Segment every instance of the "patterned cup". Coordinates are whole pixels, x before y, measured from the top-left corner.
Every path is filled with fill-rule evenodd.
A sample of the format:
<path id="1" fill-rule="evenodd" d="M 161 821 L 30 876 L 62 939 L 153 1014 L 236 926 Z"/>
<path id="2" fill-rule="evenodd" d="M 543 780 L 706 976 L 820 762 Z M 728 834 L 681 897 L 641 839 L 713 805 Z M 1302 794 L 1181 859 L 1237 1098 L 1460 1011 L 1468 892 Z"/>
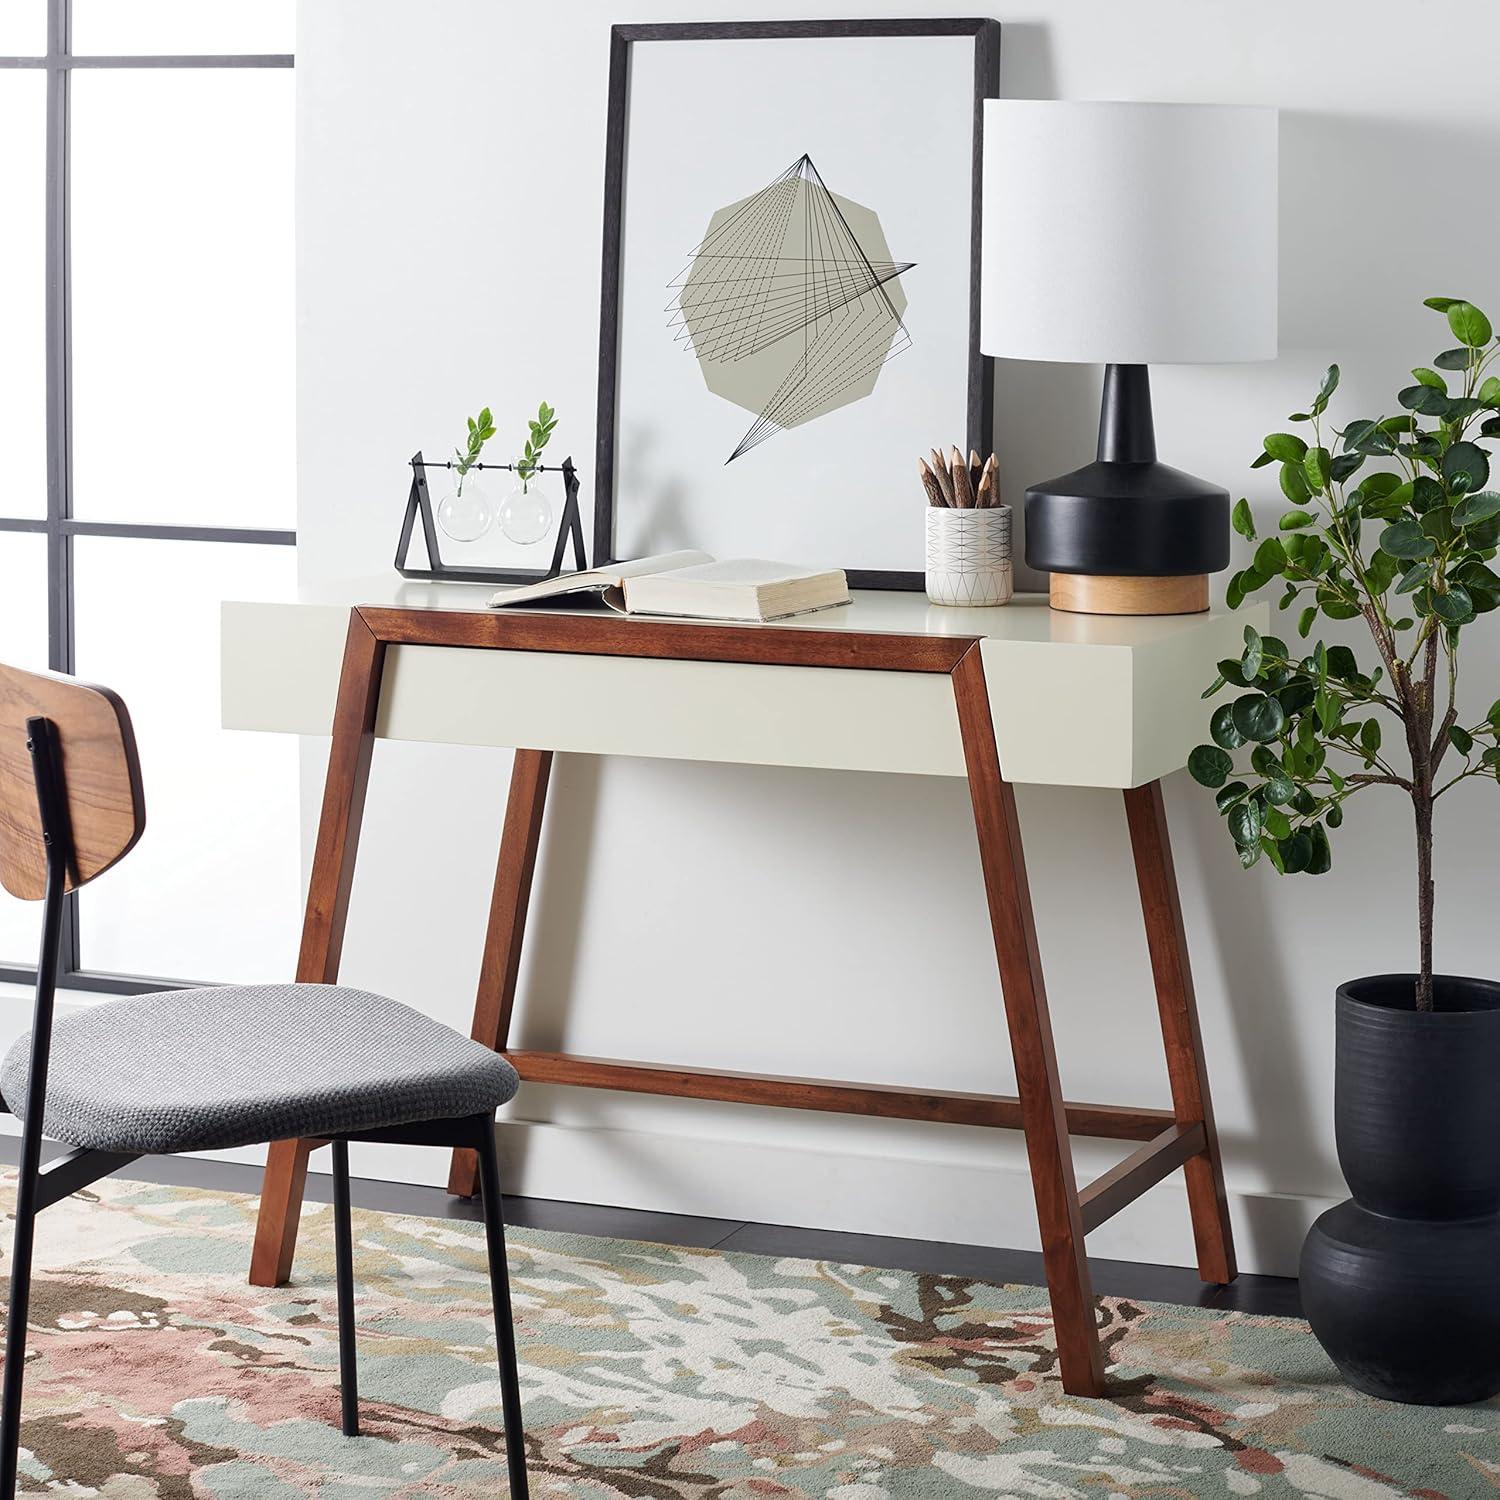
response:
<path id="1" fill-rule="evenodd" d="M 978 509 L 929 507 L 926 512 L 926 593 L 932 603 L 944 605 L 988 606 L 1006 604 L 1014 593 L 1011 554 L 1011 508 L 1006 506 Z"/>

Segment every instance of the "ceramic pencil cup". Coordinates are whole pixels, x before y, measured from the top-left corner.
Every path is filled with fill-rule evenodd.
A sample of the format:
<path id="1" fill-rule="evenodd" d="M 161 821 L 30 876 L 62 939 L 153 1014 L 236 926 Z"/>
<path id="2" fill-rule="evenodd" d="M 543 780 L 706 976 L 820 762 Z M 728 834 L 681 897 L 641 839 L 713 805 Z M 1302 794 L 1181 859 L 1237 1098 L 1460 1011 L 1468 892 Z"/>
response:
<path id="1" fill-rule="evenodd" d="M 1013 593 L 1013 572 L 1011 556 L 1011 508 L 1007 506 L 962 509 L 929 506 L 926 511 L 926 593 L 931 602 L 942 605 L 989 606 L 1008 603 Z"/>

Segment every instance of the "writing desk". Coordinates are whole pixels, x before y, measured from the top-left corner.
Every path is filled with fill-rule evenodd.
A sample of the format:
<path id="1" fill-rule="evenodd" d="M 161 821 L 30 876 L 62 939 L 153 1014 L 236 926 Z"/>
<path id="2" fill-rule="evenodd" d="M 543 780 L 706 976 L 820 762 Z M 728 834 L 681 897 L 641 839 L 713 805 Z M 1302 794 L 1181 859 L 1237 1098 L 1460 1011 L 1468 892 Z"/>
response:
<path id="1" fill-rule="evenodd" d="M 223 718 L 229 728 L 333 735 L 297 973 L 301 981 L 336 983 L 371 756 L 378 737 L 516 748 L 474 1014 L 473 1037 L 505 1053 L 525 1080 L 643 1093 L 1024 1130 L 1065 1389 L 1075 1394 L 1101 1395 L 1104 1378 L 1084 1236 L 1176 1169 L 1184 1169 L 1201 1277 L 1222 1284 L 1236 1275 L 1231 1234 L 1160 780 L 1183 763 L 1204 729 L 1200 694 L 1217 660 L 1239 653 L 1243 621 L 1222 614 L 1138 619 L 1058 614 L 1029 597 L 1002 608 L 938 608 L 917 594 L 857 593 L 851 606 L 761 627 L 622 618 L 602 611 L 489 612 L 474 587 L 372 581 L 289 603 L 225 603 L 223 610 Z M 966 777 L 1019 1090 L 1015 1097 L 770 1076 L 508 1048 L 509 1028 L 552 754 L 559 751 Z M 1062 1097 L 1013 792 L 1015 782 L 1119 788 L 1123 793 L 1165 1046 L 1171 1109 L 1066 1102 Z M 250 1279 L 271 1286 L 290 1274 L 309 1154 L 317 1142 L 287 1141 L 271 1147 Z M 1122 1162 L 1079 1191 L 1069 1148 L 1069 1133 L 1140 1143 Z M 456 1154 L 449 1191 L 475 1192 L 473 1161 Z"/>

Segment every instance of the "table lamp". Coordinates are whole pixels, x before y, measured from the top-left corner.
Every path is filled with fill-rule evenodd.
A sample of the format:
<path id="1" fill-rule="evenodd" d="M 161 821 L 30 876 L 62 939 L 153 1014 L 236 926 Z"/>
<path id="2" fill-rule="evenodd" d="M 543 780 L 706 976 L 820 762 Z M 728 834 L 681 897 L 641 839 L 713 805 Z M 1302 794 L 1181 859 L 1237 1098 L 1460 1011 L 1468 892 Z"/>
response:
<path id="1" fill-rule="evenodd" d="M 1096 461 L 1025 491 L 1025 553 L 1028 566 L 1050 572 L 1053 608 L 1097 614 L 1179 614 L 1208 608 L 1208 577 L 1229 561 L 1229 497 L 1224 489 L 1157 460 L 1148 373 L 1152 363 L 1220 363 L 1274 358 L 1277 350 L 1277 118 L 1275 109 L 1233 105 L 989 100 L 985 105 L 981 348 L 987 354 L 1017 359 L 1105 365 Z"/>

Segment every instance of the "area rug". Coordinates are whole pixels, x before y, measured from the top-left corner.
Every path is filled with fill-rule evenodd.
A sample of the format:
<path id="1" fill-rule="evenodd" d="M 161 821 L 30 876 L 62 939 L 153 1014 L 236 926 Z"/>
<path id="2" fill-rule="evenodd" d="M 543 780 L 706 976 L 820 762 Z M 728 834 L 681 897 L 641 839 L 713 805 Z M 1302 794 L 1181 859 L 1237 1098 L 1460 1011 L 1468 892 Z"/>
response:
<path id="1" fill-rule="evenodd" d="M 1019 1496 L 1047 1500 L 1294 1495 L 1369 1500 L 1398 1495 L 1463 1500 L 1500 1490 L 1500 1406 L 1419 1410 L 1376 1403 L 1343 1387 L 1300 1321 L 1104 1298 L 1100 1304 L 1115 1400 L 1079 1400 L 1061 1392 L 1045 1292 L 969 1279 L 519 1230 L 510 1239 L 533 1494 L 577 1500 L 763 1500 L 767 1497 L 881 1500 Z M 75 1497 L 321 1500 L 497 1499 L 507 1493 L 482 1233 L 477 1223 L 355 1212 L 364 1434 L 353 1441 L 339 1435 L 331 1221 L 327 1209 L 309 1204 L 293 1285 L 270 1292 L 245 1284 L 256 1199 L 124 1182 L 104 1184 L 45 1213 L 39 1223 L 20 1493 Z"/>

